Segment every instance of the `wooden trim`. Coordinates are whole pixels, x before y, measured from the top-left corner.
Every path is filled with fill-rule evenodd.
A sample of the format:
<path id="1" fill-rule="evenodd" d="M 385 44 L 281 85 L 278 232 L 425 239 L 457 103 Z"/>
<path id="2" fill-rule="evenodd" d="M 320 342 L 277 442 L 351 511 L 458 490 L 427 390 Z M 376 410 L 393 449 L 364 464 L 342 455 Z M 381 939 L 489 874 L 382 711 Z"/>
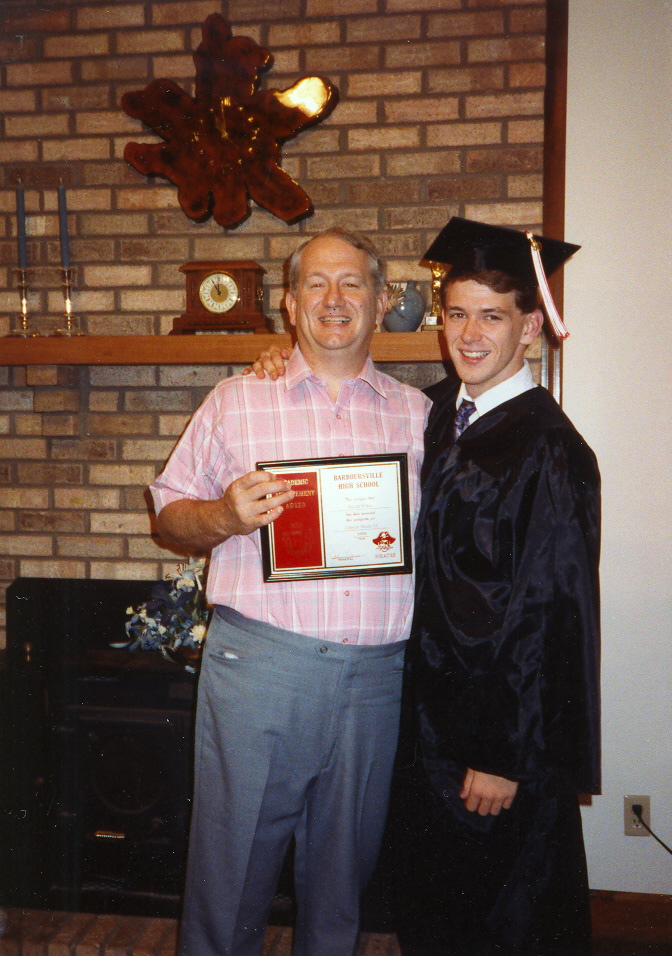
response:
<path id="1" fill-rule="evenodd" d="M 16 366 L 39 365 L 170 365 L 211 364 L 248 364 L 258 357 L 261 351 L 271 346 L 292 347 L 290 334 L 249 334 L 242 334 L 163 336 L 107 336 L 37 337 L 31 338 L 9 337 L 0 339 L 0 365 Z M 371 354 L 375 362 L 447 362 L 440 332 L 434 331 L 419 331 L 412 333 L 377 333 L 372 337 Z"/>
<path id="2" fill-rule="evenodd" d="M 609 891 L 591 891 L 591 913 L 594 938 L 647 943 L 663 943 L 669 945 L 672 938 L 672 896 L 666 895 Z"/>
<path id="3" fill-rule="evenodd" d="M 544 146 L 543 215 L 543 234 L 550 238 L 564 239 L 565 199 L 566 125 L 568 35 L 568 0 L 547 0 L 545 116 Z M 559 402 L 562 397 L 562 344 L 546 343 L 545 384 Z M 549 279 L 554 300 L 561 314 L 563 302 L 562 271 Z"/>

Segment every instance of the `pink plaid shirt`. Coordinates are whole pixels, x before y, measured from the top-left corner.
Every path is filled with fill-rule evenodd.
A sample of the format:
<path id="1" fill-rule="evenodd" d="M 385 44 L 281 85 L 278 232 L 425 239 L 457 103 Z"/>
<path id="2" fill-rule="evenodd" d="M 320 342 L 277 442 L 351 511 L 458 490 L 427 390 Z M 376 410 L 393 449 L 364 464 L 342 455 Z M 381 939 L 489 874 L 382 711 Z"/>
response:
<path id="1" fill-rule="evenodd" d="M 242 375 L 220 381 L 195 414 L 161 474 L 150 486 L 157 512 L 168 503 L 186 497 L 207 501 L 220 497 L 232 481 L 256 468 L 256 462 L 389 453 L 408 453 L 411 524 L 415 527 L 419 502 L 419 475 L 424 451 L 423 434 L 431 402 L 421 392 L 377 371 L 369 358 L 359 378 L 343 382 L 336 405 L 329 397 L 325 383 L 313 373 L 298 349 L 293 350 L 285 376 L 275 381 Z M 251 534 L 231 537 L 213 550 L 208 577 L 208 598 L 211 603 L 229 606 L 245 616 L 323 640 L 355 644 L 382 644 L 406 639 L 410 632 L 414 592 L 412 574 L 404 574 L 264 583 L 258 530 Z"/>

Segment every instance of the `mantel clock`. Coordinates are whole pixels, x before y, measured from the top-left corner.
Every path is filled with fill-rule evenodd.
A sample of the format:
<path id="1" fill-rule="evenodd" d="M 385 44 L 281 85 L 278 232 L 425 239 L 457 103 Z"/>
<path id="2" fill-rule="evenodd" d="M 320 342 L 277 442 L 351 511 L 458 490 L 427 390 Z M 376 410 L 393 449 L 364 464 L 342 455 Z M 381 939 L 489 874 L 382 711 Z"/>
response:
<path id="1" fill-rule="evenodd" d="M 248 260 L 212 260 L 186 263 L 179 268 L 186 276 L 186 311 L 173 321 L 172 334 L 193 334 L 199 332 L 239 331 L 268 332 L 266 318 L 263 313 L 263 287 L 262 278 L 265 272 L 256 262 Z"/>

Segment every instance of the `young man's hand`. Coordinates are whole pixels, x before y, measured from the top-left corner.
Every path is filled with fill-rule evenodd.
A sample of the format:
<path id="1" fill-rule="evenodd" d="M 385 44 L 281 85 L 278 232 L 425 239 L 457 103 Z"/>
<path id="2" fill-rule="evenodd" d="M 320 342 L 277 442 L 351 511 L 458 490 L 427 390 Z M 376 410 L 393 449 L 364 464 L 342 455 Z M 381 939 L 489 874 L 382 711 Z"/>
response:
<path id="1" fill-rule="evenodd" d="M 510 809 L 517 792 L 518 783 L 504 778 L 473 770 L 470 767 L 467 771 L 460 796 L 464 803 L 467 810 L 477 813 L 482 816 L 491 815 L 499 815 L 502 809 Z"/>
<path id="2" fill-rule="evenodd" d="M 276 346 L 272 346 L 268 349 L 264 350 L 251 366 L 245 367 L 242 372 L 243 375 L 255 374 L 259 379 L 263 379 L 266 373 L 273 380 L 283 376 L 285 372 L 286 363 L 291 355 L 291 349 L 285 348 L 281 349 Z"/>

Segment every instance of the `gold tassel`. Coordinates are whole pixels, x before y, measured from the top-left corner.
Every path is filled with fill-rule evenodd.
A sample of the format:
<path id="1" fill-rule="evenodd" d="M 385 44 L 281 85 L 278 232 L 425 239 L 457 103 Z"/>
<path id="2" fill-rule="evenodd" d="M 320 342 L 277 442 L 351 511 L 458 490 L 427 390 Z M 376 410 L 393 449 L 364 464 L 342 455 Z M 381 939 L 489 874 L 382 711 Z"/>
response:
<path id="1" fill-rule="evenodd" d="M 530 243 L 533 263 L 540 292 L 550 323 L 557 338 L 562 340 L 568 337 L 569 333 L 554 303 L 541 258 L 541 246 L 530 230 L 526 230 L 526 235 Z"/>

